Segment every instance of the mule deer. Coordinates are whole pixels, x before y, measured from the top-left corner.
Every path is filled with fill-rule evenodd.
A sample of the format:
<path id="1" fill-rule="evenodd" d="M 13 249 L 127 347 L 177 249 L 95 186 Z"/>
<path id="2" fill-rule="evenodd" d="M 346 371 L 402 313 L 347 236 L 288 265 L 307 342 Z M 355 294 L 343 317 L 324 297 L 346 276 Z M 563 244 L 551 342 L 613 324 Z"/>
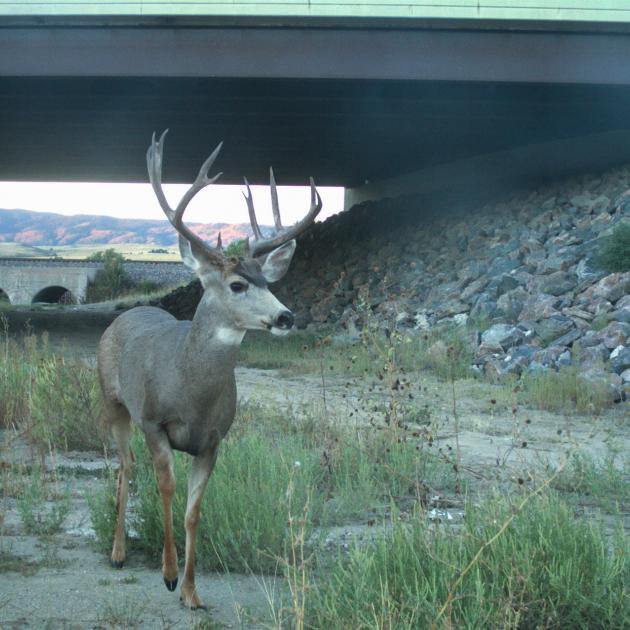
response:
<path id="1" fill-rule="evenodd" d="M 164 510 L 164 543 L 162 557 L 162 573 L 167 588 L 173 592 L 178 582 L 177 554 L 174 542 L 171 504 L 175 489 L 173 449 L 186 452 L 194 457 L 189 480 L 185 524 L 186 536 L 184 578 L 181 587 L 181 600 L 189 609 L 203 607 L 195 588 L 194 572 L 196 531 L 199 520 L 201 499 L 216 460 L 219 445 L 233 422 L 236 405 L 235 365 L 240 344 L 247 330 L 268 330 L 276 334 L 286 334 L 294 324 L 293 314 L 269 292 L 268 284 L 279 280 L 287 270 L 295 249 L 295 237 L 312 223 L 322 207 L 321 199 L 311 178 L 311 207 L 304 219 L 289 229 L 282 228 L 273 171 L 270 178 L 273 213 L 276 231 L 272 237 L 264 238 L 257 222 L 250 188 L 246 179 L 247 192 L 245 196 L 254 237 L 244 257 L 226 257 L 219 243 L 216 247 L 209 246 L 182 222 L 184 211 L 195 194 L 218 178 L 207 175 L 221 148 L 220 143 L 202 166 L 196 179 L 174 210 L 168 204 L 161 185 L 165 131 L 157 142 L 154 137 L 146 155 L 149 178 L 162 210 L 179 235 L 179 246 L 183 262 L 195 272 L 201 281 L 204 292 L 192 321 L 179 321 L 164 311 L 154 307 L 136 307 L 120 315 L 103 334 L 98 350 L 98 369 L 103 398 L 103 421 L 112 431 L 120 456 L 117 495 L 117 516 L 111 562 L 114 567 L 121 568 L 125 559 L 125 512 L 133 457 L 129 445 L 131 422 L 136 423 L 142 431 L 152 458 Z"/>

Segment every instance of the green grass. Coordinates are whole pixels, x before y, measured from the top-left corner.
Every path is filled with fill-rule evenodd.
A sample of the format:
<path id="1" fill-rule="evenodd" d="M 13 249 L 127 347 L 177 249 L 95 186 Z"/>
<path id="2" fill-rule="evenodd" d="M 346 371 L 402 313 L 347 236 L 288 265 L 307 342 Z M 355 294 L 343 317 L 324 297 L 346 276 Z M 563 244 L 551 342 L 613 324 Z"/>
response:
<path id="1" fill-rule="evenodd" d="M 326 418 L 301 417 L 258 407 L 246 406 L 240 408 L 232 431 L 221 446 L 217 463 L 204 497 L 197 542 L 199 562 L 208 569 L 273 572 L 285 554 L 289 540 L 288 519 L 302 514 L 308 504 L 307 533 L 330 525 L 365 521 L 370 516 L 387 514 L 392 503 L 407 507 L 426 498 L 427 487 L 454 487 L 450 465 L 429 456 L 417 437 L 399 430 L 350 429 L 333 425 Z M 141 435 L 135 434 L 132 445 L 136 458 L 132 488 L 136 504 L 134 528 L 143 533 L 136 545 L 147 554 L 158 559 L 163 543 L 162 509 L 152 465 Z M 114 509 L 115 479 L 111 475 L 102 489 L 90 499 L 90 511 L 101 549 L 109 551 L 115 518 Z M 190 457 L 176 453 L 177 492 L 173 507 L 177 547 L 183 553 L 185 538 L 183 525 Z"/>
<path id="2" fill-rule="evenodd" d="M 456 326 L 444 326 L 421 334 L 417 333 L 387 332 L 377 329 L 365 328 L 360 341 L 351 342 L 337 341 L 327 333 L 316 334 L 302 331 L 281 338 L 273 337 L 267 333 L 248 333 L 241 347 L 239 363 L 248 367 L 264 369 L 279 369 L 302 373 L 317 373 L 376 376 L 401 371 L 432 370 L 442 381 L 470 377 L 470 366 L 473 356 L 473 349 L 467 339 L 466 330 Z"/>
<path id="3" fill-rule="evenodd" d="M 610 454 L 599 460 L 586 453 L 577 453 L 572 459 L 566 469 L 558 476 L 553 485 L 558 491 L 575 496 L 570 500 L 582 503 L 589 503 L 608 511 L 619 511 L 626 512 L 630 511 L 630 456 L 625 453 Z"/>
<path id="4" fill-rule="evenodd" d="M 0 243 L 0 257 L 11 257 L 44 258 L 56 257 L 73 260 L 83 260 L 103 249 L 110 248 L 121 254 L 128 260 L 167 261 L 173 261 L 180 262 L 180 255 L 177 246 L 159 246 L 128 243 L 112 244 L 72 245 L 50 246 L 30 246 L 19 243 Z M 151 250 L 164 250 L 168 252 L 156 252 Z"/>
<path id="5" fill-rule="evenodd" d="M 17 509 L 25 531 L 30 534 L 41 536 L 46 536 L 54 534 L 60 530 L 70 505 L 70 494 L 66 491 L 59 491 L 56 484 L 50 484 L 46 481 L 42 472 L 38 467 L 33 467 L 29 481 L 22 486 L 20 494 L 17 500 Z"/>
<path id="6" fill-rule="evenodd" d="M 391 534 L 382 537 L 371 546 L 356 546 L 348 557 L 341 557 L 327 575 L 311 574 L 311 589 L 306 594 L 306 627 L 360 630 L 446 628 L 626 628 L 630 622 L 630 548 L 627 537 L 620 531 L 610 540 L 598 524 L 575 519 L 570 509 L 555 497 L 535 498 L 496 541 L 489 542 L 510 515 L 513 506 L 504 499 L 485 500 L 480 506 L 467 505 L 464 527 L 458 531 L 440 528 L 431 531 L 419 514 L 408 523 L 393 520 Z M 455 581 L 470 563 L 470 569 L 456 588 Z M 483 544 L 488 544 L 477 562 L 473 560 Z"/>
<path id="7" fill-rule="evenodd" d="M 602 382 L 586 382 L 581 375 L 579 366 L 562 367 L 558 372 L 548 371 L 525 374 L 521 377 L 522 392 L 520 396 L 523 402 L 543 410 L 562 412 L 593 413 L 598 414 L 609 407 L 612 403 L 607 384 Z"/>
<path id="8" fill-rule="evenodd" d="M 39 449 L 45 452 L 57 449 L 101 450 L 103 442 L 98 423 L 100 411 L 100 392 L 95 371 L 78 361 L 70 361 L 51 352 L 46 334 L 39 337 L 28 335 L 20 342 L 10 339 L 6 331 L 0 343 L 0 427 L 14 427 L 24 432 Z"/>

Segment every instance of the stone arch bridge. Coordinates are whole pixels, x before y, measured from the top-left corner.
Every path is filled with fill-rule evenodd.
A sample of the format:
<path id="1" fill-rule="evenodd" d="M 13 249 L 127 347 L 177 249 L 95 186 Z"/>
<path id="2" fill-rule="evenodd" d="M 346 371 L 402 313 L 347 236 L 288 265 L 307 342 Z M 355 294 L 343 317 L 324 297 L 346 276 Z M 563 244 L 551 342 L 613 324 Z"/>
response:
<path id="1" fill-rule="evenodd" d="M 63 294 L 71 293 L 72 301 L 80 303 L 85 301 L 88 286 L 95 278 L 103 263 L 82 261 L 27 259 L 0 259 L 0 289 L 12 304 L 31 304 L 35 302 L 58 302 Z M 174 285 L 193 279 L 190 273 L 181 263 L 167 262 L 126 262 L 125 269 L 134 281 L 149 280 L 159 286 Z"/>

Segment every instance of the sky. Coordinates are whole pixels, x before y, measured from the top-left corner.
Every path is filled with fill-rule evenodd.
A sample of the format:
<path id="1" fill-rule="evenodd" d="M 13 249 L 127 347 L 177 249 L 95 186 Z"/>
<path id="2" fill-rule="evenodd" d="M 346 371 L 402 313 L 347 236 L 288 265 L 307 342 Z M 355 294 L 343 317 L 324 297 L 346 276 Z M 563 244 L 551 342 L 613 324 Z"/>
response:
<path id="1" fill-rule="evenodd" d="M 166 219 L 149 184 L 132 184 L 17 182 L 0 182 L 0 209 L 21 209 L 44 212 L 54 212 L 66 215 L 87 214 L 105 215 L 122 218 Z M 249 223 L 246 205 L 242 193 L 244 186 L 222 185 L 215 184 L 204 189 L 192 200 L 184 216 L 186 222 L 219 223 Z M 306 187 L 288 187 L 278 186 L 279 203 L 283 225 L 290 226 L 304 216 L 310 207 L 310 189 Z M 324 203 L 318 221 L 343 210 L 343 188 L 317 187 Z M 273 225 L 269 189 L 265 186 L 251 186 L 259 224 Z M 173 208 L 189 186 L 184 184 L 165 184 L 163 188 L 170 204 Z"/>

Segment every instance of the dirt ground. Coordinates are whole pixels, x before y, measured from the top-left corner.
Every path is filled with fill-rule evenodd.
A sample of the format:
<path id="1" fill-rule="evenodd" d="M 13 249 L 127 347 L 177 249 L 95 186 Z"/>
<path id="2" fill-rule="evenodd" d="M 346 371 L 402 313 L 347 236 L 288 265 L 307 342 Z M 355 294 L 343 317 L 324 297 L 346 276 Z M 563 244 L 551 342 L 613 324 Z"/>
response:
<path id="1" fill-rule="evenodd" d="M 71 491 L 72 503 L 61 532 L 48 539 L 24 535 L 13 497 L 5 498 L 0 521 L 0 593 L 0 628 L 269 628 L 269 600 L 280 585 L 272 577 L 198 573 L 197 584 L 202 599 L 209 605 L 209 613 L 186 611 L 179 606 L 177 593 L 169 593 L 163 586 L 160 568 L 133 554 L 122 571 L 111 569 L 105 556 L 94 549 L 86 498 L 99 482 L 98 472 L 106 464 L 100 456 L 73 452 L 46 463 L 61 472 Z M 626 403 L 615 406 L 598 418 L 514 408 L 514 403 L 501 387 L 475 381 L 458 381 L 454 400 L 451 388 L 428 374 L 411 376 L 422 384 L 423 399 L 431 415 L 435 432 L 433 449 L 456 449 L 458 440 L 463 468 L 472 482 L 491 483 L 500 472 L 503 478 L 523 475 L 561 461 L 569 449 L 579 445 L 598 458 L 612 452 L 630 452 Z M 313 375 L 287 375 L 274 370 L 262 370 L 240 367 L 236 373 L 240 399 L 301 413 L 324 412 L 336 422 L 366 422 L 370 398 L 379 396 L 363 378 Z M 21 330 L 27 320 L 35 331 L 48 330 L 53 347 L 92 362 L 100 333 L 114 317 L 113 313 L 77 309 L 61 317 L 54 311 L 12 313 L 8 324 L 12 333 Z M 28 447 L 6 431 L 0 435 L 0 466 L 9 466 L 16 461 L 29 461 Z"/>

